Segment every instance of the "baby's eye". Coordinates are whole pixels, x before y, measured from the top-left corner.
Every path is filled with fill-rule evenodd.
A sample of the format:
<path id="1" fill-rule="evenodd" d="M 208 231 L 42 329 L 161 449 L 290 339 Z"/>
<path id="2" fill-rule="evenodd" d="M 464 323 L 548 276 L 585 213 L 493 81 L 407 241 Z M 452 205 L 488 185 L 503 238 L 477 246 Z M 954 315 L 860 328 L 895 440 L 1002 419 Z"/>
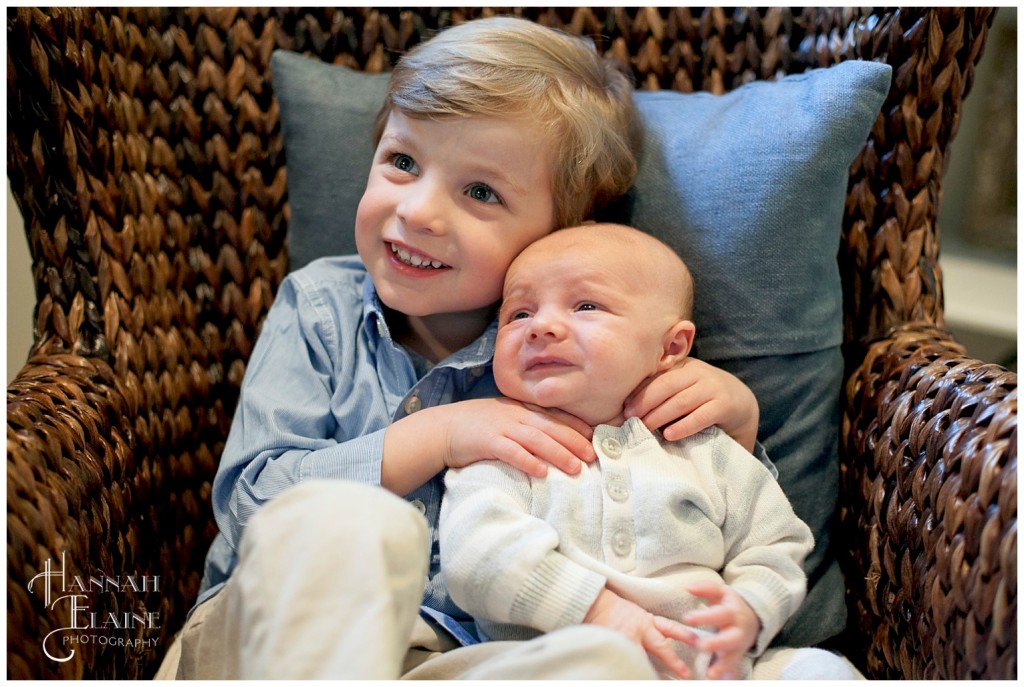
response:
<path id="1" fill-rule="evenodd" d="M 413 174 L 417 173 L 417 167 L 415 161 L 408 154 L 398 153 L 392 156 L 392 165 L 397 169 L 401 171 Z"/>
<path id="2" fill-rule="evenodd" d="M 581 304 L 577 306 L 577 311 L 582 311 L 586 312 L 591 311 L 596 311 L 600 309 L 596 304 L 587 302 Z"/>
<path id="3" fill-rule="evenodd" d="M 501 203 L 501 199 L 493 189 L 487 185 L 482 183 L 474 183 L 467 189 L 466 194 L 474 200 L 485 203 Z"/>
<path id="4" fill-rule="evenodd" d="M 517 320 L 527 319 L 529 317 L 529 313 L 524 310 L 518 310 L 514 311 L 510 311 L 506 314 L 502 313 L 499 319 L 502 327 L 503 326 L 510 324 Z"/>

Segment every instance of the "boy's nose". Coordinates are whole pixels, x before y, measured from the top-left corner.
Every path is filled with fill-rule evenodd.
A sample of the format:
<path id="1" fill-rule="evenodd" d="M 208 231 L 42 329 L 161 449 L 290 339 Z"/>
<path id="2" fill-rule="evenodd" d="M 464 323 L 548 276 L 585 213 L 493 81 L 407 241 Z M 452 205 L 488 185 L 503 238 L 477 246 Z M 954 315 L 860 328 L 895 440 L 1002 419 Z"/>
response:
<path id="1" fill-rule="evenodd" d="M 409 229 L 415 231 L 425 231 L 436 234 L 446 232 L 446 227 L 443 196 L 437 188 L 427 180 L 421 180 L 406 188 L 401 200 L 396 209 L 397 218 Z"/>

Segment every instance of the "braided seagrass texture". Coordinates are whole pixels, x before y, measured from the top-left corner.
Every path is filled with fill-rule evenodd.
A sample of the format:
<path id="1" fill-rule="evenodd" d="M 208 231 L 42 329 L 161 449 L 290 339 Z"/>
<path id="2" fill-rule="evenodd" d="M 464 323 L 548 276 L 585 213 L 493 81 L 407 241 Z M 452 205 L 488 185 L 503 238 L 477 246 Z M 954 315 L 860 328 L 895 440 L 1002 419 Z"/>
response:
<path id="1" fill-rule="evenodd" d="M 368 72 L 387 71 L 402 52 L 443 26 L 494 12 L 483 9 L 354 9 L 18 8 L 8 10 L 8 175 L 29 235 L 37 300 L 33 351 L 8 393 L 8 678 L 151 677 L 196 595 L 206 549 L 215 532 L 209 492 L 254 339 L 287 267 L 288 202 L 283 144 L 268 64 L 274 48 L 297 50 Z M 843 420 L 841 522 L 851 619 L 845 650 L 873 677 L 1016 677 L 1016 375 L 967 358 L 943 327 L 936 218 L 945 158 L 991 19 L 991 9 L 916 9 L 878 13 L 855 9 L 535 8 L 516 12 L 546 24 L 593 36 L 598 48 L 632 65 L 639 87 L 724 92 L 746 83 L 852 58 L 882 60 L 894 66 L 894 86 L 851 174 L 840 260 L 845 290 L 847 383 Z M 46 647 L 66 663 L 46 658 L 40 638 L 72 623 L 66 605 L 46 608 L 38 586 L 27 588 L 49 559 L 67 576 L 160 576 L 159 587 L 89 596 L 90 610 L 104 615 L 159 613 L 159 620 L 122 631 L 125 643 Z"/>

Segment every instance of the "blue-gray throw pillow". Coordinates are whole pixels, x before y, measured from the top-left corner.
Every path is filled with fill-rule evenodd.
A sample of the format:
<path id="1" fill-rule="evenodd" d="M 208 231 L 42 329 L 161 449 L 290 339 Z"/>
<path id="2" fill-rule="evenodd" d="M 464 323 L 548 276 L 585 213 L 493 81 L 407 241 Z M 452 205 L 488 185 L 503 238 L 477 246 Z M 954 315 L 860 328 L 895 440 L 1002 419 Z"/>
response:
<path id="1" fill-rule="evenodd" d="M 368 74 L 306 57 L 290 51 L 275 50 L 271 58 L 273 87 L 279 103 L 282 130 L 284 135 L 288 193 L 291 213 L 288 240 L 290 269 L 295 270 L 320 256 L 355 254 L 354 224 L 356 209 L 365 187 L 374 151 L 372 136 L 375 118 L 383 103 L 389 74 Z"/>
<path id="2" fill-rule="evenodd" d="M 756 394 L 762 412 L 759 437 L 780 471 L 779 480 L 798 513 L 812 529 L 817 544 L 805 564 L 809 580 L 808 598 L 774 643 L 810 646 L 838 633 L 845 625 L 844 583 L 831 549 L 830 533 L 838 496 L 838 429 L 842 371 L 842 300 L 837 258 L 849 167 L 863 144 L 888 91 L 892 68 L 878 63 L 854 61 L 769 82 L 754 82 L 724 95 L 637 92 L 636 99 L 647 130 L 636 186 L 610 217 L 651 232 L 675 247 L 690 265 L 696 284 L 696 355 L 739 376 Z M 291 216 L 289 243 L 292 270 L 321 255 L 354 253 L 353 218 L 370 167 L 372 124 L 385 94 L 386 76 L 368 75 L 279 50 L 272 57 L 274 88 L 280 102 L 286 152 Z"/>
<path id="3" fill-rule="evenodd" d="M 688 262 L 695 281 L 696 356 L 738 375 L 756 394 L 761 412 L 759 438 L 779 469 L 779 482 L 815 536 L 815 547 L 804 564 L 809 580 L 808 598 L 776 639 L 775 644 L 804 645 L 817 643 L 841 631 L 846 618 L 843 580 L 832 552 L 831 530 L 838 500 L 838 433 L 842 379 L 842 291 L 837 259 L 849 168 L 864 143 L 889 89 L 892 67 L 875 62 L 851 61 L 770 82 L 753 82 L 719 97 L 707 93 L 637 92 L 636 101 L 645 122 L 645 145 L 638 178 L 625 206 L 629 221 L 669 242 Z"/>

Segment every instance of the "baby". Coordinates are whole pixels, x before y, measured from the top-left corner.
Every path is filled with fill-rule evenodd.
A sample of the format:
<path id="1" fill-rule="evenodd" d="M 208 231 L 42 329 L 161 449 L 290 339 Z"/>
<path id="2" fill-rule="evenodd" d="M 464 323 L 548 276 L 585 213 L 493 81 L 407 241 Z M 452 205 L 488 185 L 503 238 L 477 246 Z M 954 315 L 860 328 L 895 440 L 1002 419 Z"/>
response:
<path id="1" fill-rule="evenodd" d="M 573 624 L 592 623 L 618 629 L 643 647 L 664 672 L 677 677 L 738 678 L 791 677 L 798 662 L 801 677 L 851 677 L 857 673 L 843 658 L 817 649 L 773 649 L 761 675 L 752 665 L 804 598 L 807 582 L 800 564 L 813 545 L 812 536 L 764 465 L 715 426 L 678 442 L 667 442 L 636 419 L 623 420 L 623 400 L 648 377 L 675 366 L 689 354 L 694 339 L 692 280 L 684 263 L 669 247 L 645 233 L 619 225 L 586 225 L 555 232 L 527 247 L 510 266 L 505 282 L 494 361 L 495 381 L 503 394 L 519 401 L 571 413 L 595 428 L 593 442 L 599 459 L 574 476 L 551 470 L 545 478 L 535 478 L 492 460 L 448 471 L 440 524 L 442 571 L 452 599 L 475 618 L 478 632 L 487 639 L 523 639 Z"/>

